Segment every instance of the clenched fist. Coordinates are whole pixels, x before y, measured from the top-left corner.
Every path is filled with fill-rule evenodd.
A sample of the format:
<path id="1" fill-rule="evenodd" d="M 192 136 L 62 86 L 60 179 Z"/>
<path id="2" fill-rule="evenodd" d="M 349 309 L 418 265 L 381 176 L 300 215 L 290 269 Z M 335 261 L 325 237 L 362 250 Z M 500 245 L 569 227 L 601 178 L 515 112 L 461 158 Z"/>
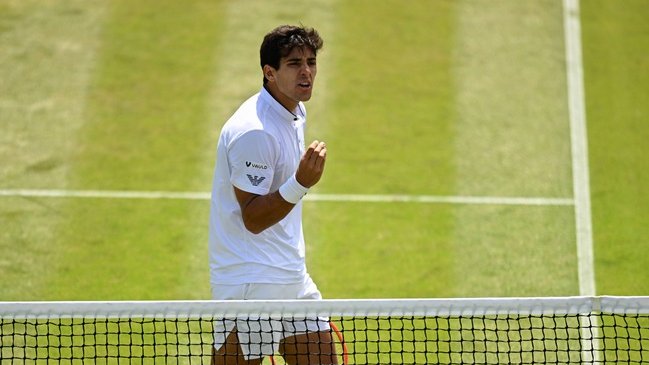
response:
<path id="1" fill-rule="evenodd" d="M 297 181 L 304 187 L 309 188 L 315 185 L 320 179 L 324 170 L 327 149 L 325 142 L 315 140 L 310 144 L 302 157 L 295 176 Z"/>

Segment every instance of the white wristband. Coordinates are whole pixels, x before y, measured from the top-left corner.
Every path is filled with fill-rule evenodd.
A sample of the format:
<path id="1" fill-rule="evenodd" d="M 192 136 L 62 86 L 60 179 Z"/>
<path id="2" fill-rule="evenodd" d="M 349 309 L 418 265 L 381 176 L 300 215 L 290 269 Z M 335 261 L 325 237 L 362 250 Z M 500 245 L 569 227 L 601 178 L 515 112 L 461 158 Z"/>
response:
<path id="1" fill-rule="evenodd" d="M 292 204 L 297 204 L 307 193 L 309 189 L 302 186 L 296 179 L 294 174 L 279 188 L 279 192 L 283 199 Z"/>

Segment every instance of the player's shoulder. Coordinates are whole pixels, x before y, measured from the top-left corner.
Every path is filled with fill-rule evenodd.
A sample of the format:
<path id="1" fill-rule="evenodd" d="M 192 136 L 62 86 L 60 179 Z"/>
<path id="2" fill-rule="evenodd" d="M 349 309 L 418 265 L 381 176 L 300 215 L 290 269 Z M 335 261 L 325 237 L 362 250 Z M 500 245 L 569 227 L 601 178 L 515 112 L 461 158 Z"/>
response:
<path id="1" fill-rule="evenodd" d="M 244 102 L 240 106 L 225 123 L 222 130 L 233 133 L 262 128 L 262 123 L 256 110 L 256 99 L 258 95 L 255 95 Z"/>
<path id="2" fill-rule="evenodd" d="M 268 124 L 261 121 L 258 117 L 243 113 L 236 114 L 225 124 L 221 132 L 221 140 L 229 149 L 236 145 L 239 146 L 247 146 L 244 148 L 250 148 L 261 145 L 276 145 L 277 140 L 273 128 L 269 128 Z"/>

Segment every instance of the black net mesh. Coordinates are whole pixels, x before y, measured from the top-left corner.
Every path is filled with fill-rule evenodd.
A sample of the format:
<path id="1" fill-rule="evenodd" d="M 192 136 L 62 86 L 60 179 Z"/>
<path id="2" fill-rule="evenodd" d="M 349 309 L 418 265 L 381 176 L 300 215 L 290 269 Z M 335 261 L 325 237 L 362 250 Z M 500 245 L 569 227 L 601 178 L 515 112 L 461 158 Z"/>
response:
<path id="1" fill-rule="evenodd" d="M 145 317 L 103 318 L 59 318 L 41 315 L 36 318 L 16 318 L 0 312 L 0 364 L 209 364 L 212 358 L 215 339 L 229 335 L 228 323 L 237 327 L 239 340 L 246 346 L 251 357 L 265 357 L 264 363 L 285 363 L 280 352 L 288 356 L 311 356 L 311 361 L 356 364 L 554 364 L 611 363 L 640 364 L 649 362 L 649 314 L 595 312 L 588 314 L 484 314 L 439 316 L 401 315 L 333 315 L 315 320 L 285 315 L 278 317 L 265 317 L 254 314 L 226 318 L 208 315 L 171 318 L 167 315 Z M 321 332 L 322 336 L 306 336 L 298 328 L 309 328 L 309 333 Z M 260 348 L 269 345 L 273 353 L 272 358 Z M 237 351 L 227 351 L 222 356 L 238 357 Z"/>

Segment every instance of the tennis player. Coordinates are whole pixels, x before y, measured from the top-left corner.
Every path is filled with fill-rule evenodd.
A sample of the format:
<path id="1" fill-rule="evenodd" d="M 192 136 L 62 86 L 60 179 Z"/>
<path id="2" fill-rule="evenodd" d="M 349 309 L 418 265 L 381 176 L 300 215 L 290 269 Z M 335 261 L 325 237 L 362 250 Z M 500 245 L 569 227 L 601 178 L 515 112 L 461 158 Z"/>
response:
<path id="1" fill-rule="evenodd" d="M 285 25 L 276 28 L 265 36 L 260 49 L 260 62 L 263 74 L 263 86 L 259 92 L 244 102 L 224 125 L 219 138 L 212 194 L 209 232 L 210 276 L 213 300 L 321 299 L 321 294 L 307 272 L 305 261 L 305 245 L 302 227 L 302 199 L 311 187 L 318 183 L 324 170 L 327 150 L 325 142 L 315 140 L 305 149 L 304 133 L 307 112 L 303 103 L 311 98 L 317 71 L 316 55 L 324 43 L 315 29 Z M 213 364 L 260 364 L 265 356 L 279 352 L 288 364 L 337 364 L 328 318 L 304 318 L 298 321 L 260 319 L 253 321 L 236 318 L 216 321 Z"/>

